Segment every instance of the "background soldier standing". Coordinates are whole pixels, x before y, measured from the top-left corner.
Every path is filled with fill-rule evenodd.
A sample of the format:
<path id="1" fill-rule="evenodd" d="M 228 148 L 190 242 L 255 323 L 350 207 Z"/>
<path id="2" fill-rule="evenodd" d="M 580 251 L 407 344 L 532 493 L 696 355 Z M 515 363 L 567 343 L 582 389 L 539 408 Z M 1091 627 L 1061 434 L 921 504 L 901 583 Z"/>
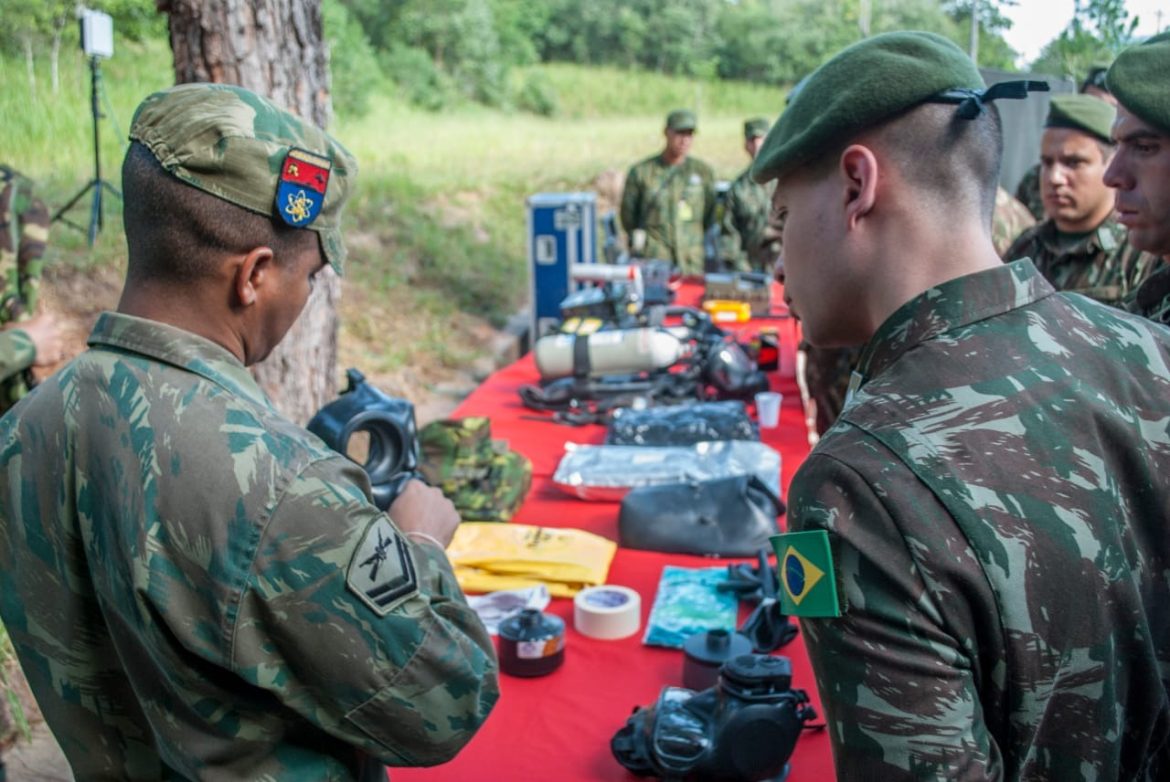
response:
<path id="1" fill-rule="evenodd" d="M 1123 52 L 1108 72 L 1107 82 L 1118 100 L 1118 115 L 1112 133 L 1119 148 L 1105 174 L 1105 182 L 1115 190 L 1119 222 L 1127 228 L 1129 240 L 1134 247 L 1160 257 L 1170 264 L 1170 88 L 1165 77 L 1170 71 L 1170 33 L 1163 33 Z M 1146 279 L 1127 304 L 1128 309 L 1170 326 L 1170 265 Z"/>
<path id="2" fill-rule="evenodd" d="M 1120 306 L 1124 298 L 1161 265 L 1160 259 L 1132 248 L 1127 241 L 1125 229 L 1113 219 L 1114 192 L 1104 183 L 1103 174 L 1115 151 L 1110 134 L 1116 112 L 1112 105 L 1094 97 L 1080 94 L 1053 96 L 1041 146 L 1041 192 L 1047 218 L 1018 237 L 1003 257 L 1009 261 L 1030 257 L 1040 272 L 1059 290 L 1080 293 L 1107 304 Z"/>
<path id="3" fill-rule="evenodd" d="M 664 151 L 634 165 L 627 174 L 621 202 L 620 216 L 623 229 L 627 232 L 631 254 L 638 258 L 669 260 L 684 274 L 703 274 L 706 262 L 705 236 L 714 221 L 715 209 L 714 174 L 706 163 L 688 156 L 698 121 L 690 110 L 676 110 L 668 114 L 664 131 L 666 142 Z"/>
<path id="4" fill-rule="evenodd" d="M 444 551 L 460 520 L 440 491 L 411 480 L 385 515 L 371 501 L 369 481 L 362 468 L 278 414 L 245 368 L 269 355 L 298 317 L 326 260 L 340 273 L 345 254 L 339 220 L 356 168 L 350 154 L 328 135 L 240 87 L 192 83 L 153 94 L 135 112 L 123 169 L 124 217 L 129 258 L 119 311 L 102 313 L 89 339 L 89 349 L 0 418 L 0 613 L 42 712 L 79 779 L 386 779 L 384 765 L 432 765 L 450 759 L 478 729 L 499 696 L 492 639 L 464 600 Z"/>
<path id="5" fill-rule="evenodd" d="M 783 225 L 771 219 L 771 202 L 775 184 L 759 185 L 751 177 L 751 162 L 730 186 L 724 200 L 721 236 L 722 261 L 730 268 L 742 271 L 756 271 L 771 274 L 782 250 L 781 241 Z M 761 117 L 744 122 L 745 150 L 753 162 L 768 130 L 768 121 Z"/>
<path id="6" fill-rule="evenodd" d="M 63 347 L 58 320 L 51 312 L 36 313 L 43 258 L 49 232 L 50 216 L 43 202 L 33 194 L 31 181 L 13 169 L 0 164 L 0 329 L 0 414 L 27 393 L 30 383 L 24 372 L 32 367 L 46 367 L 61 360 Z"/>
<path id="7" fill-rule="evenodd" d="M 966 53 L 940 35 L 905 32 L 873 36 L 843 51 L 819 69 L 771 130 L 753 169 L 758 180 L 778 179 L 775 205 L 785 211 L 785 289 L 813 345 L 865 345 L 845 411 L 803 464 L 791 484 L 787 534 L 776 536 L 784 611 L 799 616 L 820 691 L 839 780 L 910 779 L 1008 780 L 1166 779 L 1170 769 L 1170 527 L 1165 523 L 1170 494 L 1170 331 L 1084 297 L 1057 293 L 1027 259 L 1004 265 L 991 242 L 990 225 L 1003 144 L 995 98 L 1024 96 L 1024 84 L 985 86 Z"/>

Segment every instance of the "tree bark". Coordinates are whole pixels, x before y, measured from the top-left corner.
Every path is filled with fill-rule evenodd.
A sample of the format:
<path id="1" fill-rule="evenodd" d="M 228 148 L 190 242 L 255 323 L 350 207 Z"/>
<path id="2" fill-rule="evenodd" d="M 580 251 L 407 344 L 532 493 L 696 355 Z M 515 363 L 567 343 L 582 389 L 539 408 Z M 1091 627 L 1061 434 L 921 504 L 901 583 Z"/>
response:
<path id="1" fill-rule="evenodd" d="M 168 13 L 176 83 L 209 82 L 237 84 L 256 92 L 321 127 L 327 127 L 331 117 L 328 48 L 323 36 L 320 0 L 157 0 L 158 9 Z M 322 276 L 298 321 L 273 353 L 252 372 L 279 410 L 294 421 L 303 425 L 322 405 L 336 397 L 337 333 L 338 329 L 337 304 L 340 298 L 340 279 L 327 271 Z"/>

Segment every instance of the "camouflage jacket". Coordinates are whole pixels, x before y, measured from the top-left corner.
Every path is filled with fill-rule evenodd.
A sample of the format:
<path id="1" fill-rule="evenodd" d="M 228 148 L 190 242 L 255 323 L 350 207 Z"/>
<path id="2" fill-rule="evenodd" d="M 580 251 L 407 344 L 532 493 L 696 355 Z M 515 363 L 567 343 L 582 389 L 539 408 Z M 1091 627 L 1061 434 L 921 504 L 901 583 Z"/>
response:
<path id="1" fill-rule="evenodd" d="M 1007 262 L 1029 257 L 1039 270 L 1058 290 L 1079 293 L 1107 304 L 1119 306 L 1130 293 L 1138 288 L 1144 279 L 1163 265 L 1161 259 L 1133 248 L 1129 245 L 1124 227 L 1110 218 L 1073 245 L 1062 245 L 1054 221 L 1046 220 L 1021 234 L 1003 256 Z"/>
<path id="2" fill-rule="evenodd" d="M 715 209 L 714 174 L 707 164 L 690 156 L 675 166 L 667 166 L 660 153 L 633 166 L 627 175 L 622 197 L 620 216 L 623 228 L 629 235 L 638 228 L 646 231 L 646 245 L 640 253 L 641 257 L 672 261 L 684 274 L 702 274 L 705 267 L 705 232 L 714 223 Z"/>
<path id="3" fill-rule="evenodd" d="M 864 350 L 858 371 L 867 379 L 791 483 L 790 530 L 828 529 L 845 610 L 839 618 L 801 620 L 825 710 L 840 780 L 1156 780 L 1170 774 L 1170 526 L 1165 522 L 1170 496 L 1170 331 L 1082 297 L 1057 294 L 1026 260 L 940 284 L 905 304 L 883 324 Z"/>
<path id="4" fill-rule="evenodd" d="M 1015 196 L 1017 200 L 1023 203 L 1036 220 L 1044 220 L 1045 216 L 1040 189 L 1040 178 L 1041 166 L 1038 161 L 1033 167 L 1027 170 L 1017 185 Z"/>
<path id="5" fill-rule="evenodd" d="M 1036 224 L 1036 220 L 1022 203 L 1001 187 L 997 189 L 992 225 L 992 238 L 996 251 L 1002 256 L 1022 233 Z"/>
<path id="6" fill-rule="evenodd" d="M 776 184 L 774 180 L 765 185 L 758 184 L 750 177 L 750 165 L 729 187 L 724 204 L 721 225 L 721 259 L 731 268 L 738 270 L 771 272 L 781 252 L 782 224 L 777 226 L 774 221 L 770 223 L 772 197 Z"/>
<path id="7" fill-rule="evenodd" d="M 1157 271 L 1149 275 L 1145 280 L 1130 296 L 1125 303 L 1125 309 L 1164 325 L 1170 325 L 1170 257 L 1163 257 L 1161 266 Z"/>
<path id="8" fill-rule="evenodd" d="M 184 330 L 108 312 L 96 324 L 88 349 L 0 419 L 0 613 L 37 700 L 79 779 L 214 779 L 337 780 L 386 777 L 381 765 L 430 765 L 451 758 L 483 721 L 498 696 L 493 642 L 464 599 L 444 553 L 429 544 L 413 545 L 372 503 L 364 471 L 276 413 L 244 367 L 224 349 Z"/>
<path id="9" fill-rule="evenodd" d="M 32 314 L 36 308 L 44 253 L 50 224 L 49 213 L 43 202 L 32 194 L 31 181 L 13 169 L 0 165 L 0 326 L 14 322 Z M 27 392 L 27 382 L 18 373 L 31 366 L 35 358 L 35 350 L 30 339 L 24 333 L 0 333 L 0 409 L 0 413 L 7 409 Z"/>

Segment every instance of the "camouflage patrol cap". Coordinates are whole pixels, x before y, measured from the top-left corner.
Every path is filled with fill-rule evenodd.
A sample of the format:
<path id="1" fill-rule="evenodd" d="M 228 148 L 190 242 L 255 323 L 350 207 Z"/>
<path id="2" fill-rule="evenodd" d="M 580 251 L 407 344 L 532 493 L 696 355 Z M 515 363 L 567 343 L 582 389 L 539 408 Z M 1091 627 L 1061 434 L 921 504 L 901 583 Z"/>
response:
<path id="1" fill-rule="evenodd" d="M 770 131 L 752 167 L 752 177 L 762 184 L 793 168 L 813 161 L 818 154 L 935 96 L 951 90 L 981 90 L 986 86 L 976 66 L 957 45 L 937 34 L 922 32 L 893 32 L 870 37 L 843 50 L 811 74 Z"/>
<path id="2" fill-rule="evenodd" d="M 686 109 L 678 109 L 669 113 L 666 120 L 666 129 L 674 131 L 694 131 L 697 127 L 697 118 L 694 112 Z"/>
<path id="3" fill-rule="evenodd" d="M 1070 128 L 1084 132 L 1108 143 L 1112 143 L 1111 130 L 1116 114 L 1115 107 L 1103 100 L 1086 94 L 1065 94 L 1052 96 L 1047 118 L 1045 124 L 1045 128 Z"/>
<path id="4" fill-rule="evenodd" d="M 341 275 L 346 254 L 340 227 L 341 213 L 356 174 L 356 162 L 347 150 L 327 133 L 248 90 L 231 84 L 183 84 L 148 96 L 136 110 L 129 136 L 147 147 L 166 171 L 188 184 L 254 213 L 281 218 L 286 224 L 317 231 L 326 259 Z"/>
<path id="5" fill-rule="evenodd" d="M 1167 86 L 1167 76 L 1170 72 L 1170 32 L 1164 32 L 1122 52 L 1110 68 L 1106 78 L 1108 88 L 1125 108 L 1146 122 L 1156 126 L 1166 133 L 1170 133 L 1170 90 Z"/>
<path id="6" fill-rule="evenodd" d="M 758 137 L 764 136 L 768 133 L 769 123 L 765 118 L 755 118 L 747 120 L 744 124 L 744 133 L 745 139 L 752 139 Z"/>

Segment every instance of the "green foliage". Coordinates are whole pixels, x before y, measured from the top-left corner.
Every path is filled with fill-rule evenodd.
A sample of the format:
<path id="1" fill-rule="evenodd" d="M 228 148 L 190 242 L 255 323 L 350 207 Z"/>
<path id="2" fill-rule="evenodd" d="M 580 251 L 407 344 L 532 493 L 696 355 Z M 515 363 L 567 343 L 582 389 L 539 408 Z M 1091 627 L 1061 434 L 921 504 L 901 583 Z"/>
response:
<path id="1" fill-rule="evenodd" d="M 437 67 L 430 54 L 419 47 L 401 45 L 392 47 L 381 58 L 383 69 L 399 86 L 403 95 L 412 103 L 427 110 L 437 111 L 451 105 L 457 98 L 453 80 Z"/>
<path id="2" fill-rule="evenodd" d="M 547 117 L 555 116 L 559 110 L 559 100 L 551 82 L 543 72 L 534 70 L 523 76 L 520 86 L 515 95 L 514 103 L 520 110 Z"/>
<path id="3" fill-rule="evenodd" d="M 1111 62 L 1121 51 L 1132 43 L 1139 18 L 1130 18 L 1122 0 L 1077 0 L 1073 19 L 1061 34 L 1044 48 L 1039 57 L 1032 65 L 1033 70 L 1071 78 L 1080 82 L 1093 66 Z"/>
<path id="4" fill-rule="evenodd" d="M 386 81 L 376 55 L 360 24 L 339 0 L 324 0 L 322 4 L 324 31 L 330 47 L 330 79 L 333 105 L 336 112 L 359 115 L 368 110 L 370 96 L 386 87 Z"/>

